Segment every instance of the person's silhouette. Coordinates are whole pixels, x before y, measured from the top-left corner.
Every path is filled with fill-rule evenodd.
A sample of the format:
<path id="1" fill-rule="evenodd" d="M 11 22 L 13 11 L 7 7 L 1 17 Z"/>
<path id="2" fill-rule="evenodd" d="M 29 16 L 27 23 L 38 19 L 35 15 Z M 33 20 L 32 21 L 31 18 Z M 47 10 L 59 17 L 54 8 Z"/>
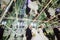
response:
<path id="1" fill-rule="evenodd" d="M 31 27 L 29 26 L 26 30 L 26 38 L 27 40 L 31 40 L 32 36 Z"/>
<path id="2" fill-rule="evenodd" d="M 60 30 L 59 32 L 58 28 L 55 28 L 53 29 L 55 34 L 57 38 L 57 40 L 60 40 L 60 34 L 59 36 Z"/>
<path id="3" fill-rule="evenodd" d="M 2 39 L 3 37 L 4 29 L 2 24 L 1 26 L 0 24 L 0 40 L 4 40 Z"/>

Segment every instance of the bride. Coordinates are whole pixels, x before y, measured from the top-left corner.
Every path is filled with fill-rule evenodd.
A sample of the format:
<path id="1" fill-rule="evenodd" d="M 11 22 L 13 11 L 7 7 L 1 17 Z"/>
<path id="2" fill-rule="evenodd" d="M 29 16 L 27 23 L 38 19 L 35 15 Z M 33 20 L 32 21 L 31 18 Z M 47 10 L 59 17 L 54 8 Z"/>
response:
<path id="1" fill-rule="evenodd" d="M 43 30 L 43 25 L 41 25 L 38 30 L 39 32 L 40 37 L 41 35 L 42 40 L 49 40 L 44 34 L 42 30 Z"/>
<path id="2" fill-rule="evenodd" d="M 42 40 L 41 36 L 40 36 L 35 28 L 32 28 L 32 39 L 30 40 Z"/>
<path id="3" fill-rule="evenodd" d="M 29 2 L 28 6 L 31 10 L 30 9 L 30 14 L 34 13 L 32 14 L 38 14 L 37 9 L 38 11 L 38 4 L 37 0 L 29 0 Z"/>
<path id="4" fill-rule="evenodd" d="M 32 39 L 30 40 L 49 40 L 44 34 L 42 30 L 43 29 L 42 25 L 41 25 L 38 30 L 38 31 L 34 28 L 32 28 Z M 39 34 L 38 32 L 39 30 Z"/>

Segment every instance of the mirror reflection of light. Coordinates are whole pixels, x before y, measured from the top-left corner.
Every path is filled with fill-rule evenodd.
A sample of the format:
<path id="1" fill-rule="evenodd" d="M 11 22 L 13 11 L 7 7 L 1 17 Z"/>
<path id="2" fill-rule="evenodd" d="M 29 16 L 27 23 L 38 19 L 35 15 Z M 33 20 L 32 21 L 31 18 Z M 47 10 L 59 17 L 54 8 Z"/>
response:
<path id="1" fill-rule="evenodd" d="M 31 23 L 31 26 L 36 27 L 36 23 Z"/>
<path id="2" fill-rule="evenodd" d="M 7 22 L 6 21 L 2 21 L 2 25 L 6 25 Z"/>

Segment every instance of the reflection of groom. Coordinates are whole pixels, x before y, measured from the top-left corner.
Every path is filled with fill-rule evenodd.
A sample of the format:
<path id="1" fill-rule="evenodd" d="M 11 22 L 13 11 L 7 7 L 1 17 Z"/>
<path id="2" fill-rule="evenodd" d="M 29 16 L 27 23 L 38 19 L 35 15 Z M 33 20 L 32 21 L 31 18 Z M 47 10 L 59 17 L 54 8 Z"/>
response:
<path id="1" fill-rule="evenodd" d="M 26 36 L 27 40 L 31 40 L 32 36 L 32 31 L 31 33 L 32 26 L 29 26 L 26 30 Z"/>

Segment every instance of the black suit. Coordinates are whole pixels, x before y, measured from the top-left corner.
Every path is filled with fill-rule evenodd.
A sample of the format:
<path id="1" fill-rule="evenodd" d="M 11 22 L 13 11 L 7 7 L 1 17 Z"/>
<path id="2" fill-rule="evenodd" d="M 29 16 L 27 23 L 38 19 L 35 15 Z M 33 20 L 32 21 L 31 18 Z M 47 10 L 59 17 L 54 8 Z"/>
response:
<path id="1" fill-rule="evenodd" d="M 53 29 L 55 34 L 57 38 L 57 40 L 60 40 L 60 31 L 56 28 Z"/>
<path id="2" fill-rule="evenodd" d="M 31 15 L 29 13 L 31 9 L 28 7 L 28 1 L 30 0 L 27 0 L 26 5 L 26 14 L 29 15 Z"/>
<path id="3" fill-rule="evenodd" d="M 0 27 L 0 40 L 2 40 L 3 36 L 4 29 Z"/>
<path id="4" fill-rule="evenodd" d="M 26 34 L 27 40 L 31 40 L 32 36 L 31 30 L 28 28 L 26 30 Z"/>

